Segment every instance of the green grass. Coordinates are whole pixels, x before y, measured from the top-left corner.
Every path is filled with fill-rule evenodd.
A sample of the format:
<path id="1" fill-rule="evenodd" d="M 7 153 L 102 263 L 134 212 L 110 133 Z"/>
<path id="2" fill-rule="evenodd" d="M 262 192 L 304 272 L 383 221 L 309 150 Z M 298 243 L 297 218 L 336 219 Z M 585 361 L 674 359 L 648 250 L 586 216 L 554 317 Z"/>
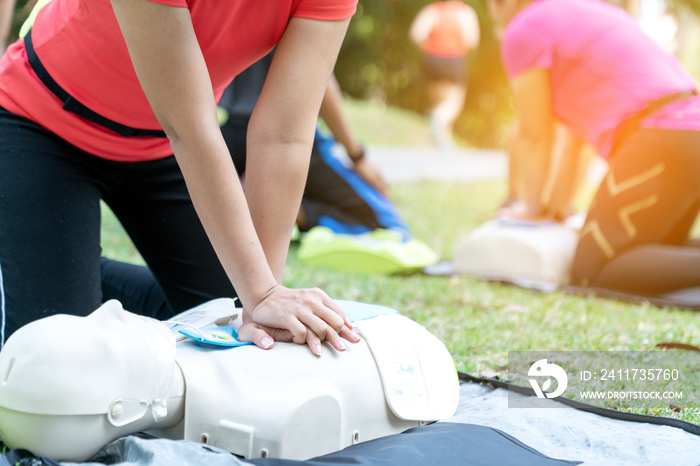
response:
<path id="1" fill-rule="evenodd" d="M 602 298 L 574 296 L 560 292 L 542 293 L 497 283 L 489 283 L 468 277 L 394 276 L 369 276 L 313 267 L 300 262 L 292 245 L 285 273 L 285 285 L 292 287 L 321 287 L 332 297 L 384 305 L 394 308 L 423 325 L 444 342 L 454 358 L 458 370 L 477 375 L 507 375 L 508 351 L 652 351 L 658 343 L 671 341 L 700 345 L 700 313 L 692 311 L 659 308 L 646 304 L 631 304 Z M 394 201 L 409 223 L 416 237 L 425 241 L 447 258 L 451 257 L 458 240 L 489 217 L 505 196 L 505 181 L 490 181 L 467 184 L 431 182 L 393 185 L 392 192 Z M 135 262 L 142 261 L 109 211 L 104 209 L 103 250 L 110 257 Z M 700 424 L 697 401 L 682 404 L 682 411 L 640 409 L 649 414 L 676 417 Z M 406 120 L 400 114 L 392 120 L 398 126 Z"/>

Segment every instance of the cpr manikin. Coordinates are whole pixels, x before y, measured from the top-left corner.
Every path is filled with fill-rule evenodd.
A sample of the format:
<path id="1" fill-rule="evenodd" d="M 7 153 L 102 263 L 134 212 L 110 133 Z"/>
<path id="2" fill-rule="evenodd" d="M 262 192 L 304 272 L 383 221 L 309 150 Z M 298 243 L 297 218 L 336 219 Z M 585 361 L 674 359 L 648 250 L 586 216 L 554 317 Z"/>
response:
<path id="1" fill-rule="evenodd" d="M 497 218 L 486 222 L 474 230 L 458 244 L 452 261 L 456 273 L 471 275 L 488 280 L 509 282 L 524 287 L 550 291 L 568 284 L 575 252 L 578 241 L 578 232 L 575 225 L 566 223 L 542 222 L 530 222 Z"/>
<path id="2" fill-rule="evenodd" d="M 269 457 L 304 459 L 335 451 L 355 443 L 404 431 L 408 428 L 451 416 L 457 408 L 459 387 L 452 359 L 443 344 L 418 324 L 394 312 L 354 321 L 362 340 L 341 354 L 329 348 L 318 358 L 302 345 L 279 343 L 267 351 L 251 346 L 221 349 L 187 340 L 176 343 L 168 324 L 128 313 L 118 301 L 110 301 L 87 317 L 56 315 L 27 324 L 9 338 L 0 354 L 0 435 L 9 448 L 23 448 L 59 461 L 85 461 L 113 439 L 136 432 L 149 431 L 160 437 L 192 440 L 220 447 L 244 458 Z M 349 317 L 358 309 L 362 315 L 387 308 L 339 301 Z M 202 310 L 234 309 L 232 300 L 220 299 L 198 307 Z"/>

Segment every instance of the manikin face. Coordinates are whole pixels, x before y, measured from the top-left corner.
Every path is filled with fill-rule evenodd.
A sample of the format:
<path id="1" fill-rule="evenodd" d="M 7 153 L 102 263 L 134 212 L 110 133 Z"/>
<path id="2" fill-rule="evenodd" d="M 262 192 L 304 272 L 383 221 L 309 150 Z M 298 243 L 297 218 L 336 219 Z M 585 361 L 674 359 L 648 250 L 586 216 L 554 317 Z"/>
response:
<path id="1" fill-rule="evenodd" d="M 9 338 L 0 355 L 0 434 L 10 448 L 22 448 L 60 460 L 86 461 L 108 442 L 122 435 L 152 428 L 158 420 L 167 417 L 166 397 L 176 369 L 174 337 L 162 323 L 126 312 L 117 301 L 110 301 L 85 318 L 58 314 L 35 321 L 21 328 Z"/>
<path id="2" fill-rule="evenodd" d="M 162 398 L 172 380 L 176 364 L 174 339 L 167 328 L 159 322 L 126 312 L 117 301 L 110 301 L 87 317 L 56 315 L 32 322 L 19 330 L 9 338 L 0 356 L 0 367 L 3 377 L 0 381 L 0 395 L 7 408 L 36 414 L 73 415 L 105 412 L 114 399 L 137 399 L 149 402 L 156 398 Z"/>

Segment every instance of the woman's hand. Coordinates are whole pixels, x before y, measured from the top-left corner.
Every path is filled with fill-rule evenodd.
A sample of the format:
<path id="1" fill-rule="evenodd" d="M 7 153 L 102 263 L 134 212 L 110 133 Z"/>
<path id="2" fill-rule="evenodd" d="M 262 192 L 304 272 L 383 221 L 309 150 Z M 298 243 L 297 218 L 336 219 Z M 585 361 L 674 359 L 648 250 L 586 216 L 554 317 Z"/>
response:
<path id="1" fill-rule="evenodd" d="M 499 207 L 494 215 L 494 218 L 520 219 L 524 219 L 527 215 L 528 210 L 527 205 L 524 201 L 516 199 L 509 199 Z"/>
<path id="2" fill-rule="evenodd" d="M 322 353 L 322 341 L 328 341 L 337 351 L 344 351 L 346 347 L 342 339 L 355 343 L 360 340 L 352 331 L 352 326 L 339 306 L 319 288 L 303 289 L 290 289 L 276 284 L 252 310 L 244 309 L 243 316 L 243 324 L 238 333 L 242 341 L 251 341 L 261 348 L 268 349 L 272 347 L 275 341 L 290 341 L 299 344 L 307 344 L 313 353 L 319 357 Z"/>
<path id="3" fill-rule="evenodd" d="M 562 221 L 545 210 L 544 211 L 534 212 L 524 200 L 512 199 L 505 202 L 496 212 L 494 216 L 497 219 L 512 220 L 520 222 L 541 223 L 548 223 L 555 221 L 559 222 Z"/>
<path id="4" fill-rule="evenodd" d="M 384 179 L 378 167 L 364 158 L 353 163 L 353 171 L 361 177 L 382 195 L 387 198 L 389 198 L 389 193 L 388 184 Z"/>

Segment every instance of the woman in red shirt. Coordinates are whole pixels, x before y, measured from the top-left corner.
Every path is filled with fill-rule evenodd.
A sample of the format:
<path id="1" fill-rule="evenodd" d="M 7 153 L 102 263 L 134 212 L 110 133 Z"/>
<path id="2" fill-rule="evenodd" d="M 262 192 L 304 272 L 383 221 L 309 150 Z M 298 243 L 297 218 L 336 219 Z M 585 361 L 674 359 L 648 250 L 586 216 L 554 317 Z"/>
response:
<path id="1" fill-rule="evenodd" d="M 26 322 L 54 313 L 87 314 L 100 305 L 99 268 L 99 200 L 104 200 L 114 211 L 158 279 L 175 312 L 216 297 L 238 295 L 243 305 L 245 324 L 239 336 L 268 349 L 276 339 L 307 343 L 315 354 L 321 354 L 321 341 L 327 340 L 338 350 L 345 349 L 341 337 L 356 342 L 341 309 L 319 289 L 293 290 L 281 286 L 289 239 L 301 198 L 319 106 L 357 0 L 287 0 L 271 6 L 251 0 L 219 2 L 205 0 L 53 0 L 40 11 L 27 38 L 12 45 L 0 62 L 0 235 L 0 342 Z M 220 131 L 215 110 L 217 99 L 235 75 L 277 45 L 277 54 L 249 127 L 247 189 L 243 191 Z"/>

